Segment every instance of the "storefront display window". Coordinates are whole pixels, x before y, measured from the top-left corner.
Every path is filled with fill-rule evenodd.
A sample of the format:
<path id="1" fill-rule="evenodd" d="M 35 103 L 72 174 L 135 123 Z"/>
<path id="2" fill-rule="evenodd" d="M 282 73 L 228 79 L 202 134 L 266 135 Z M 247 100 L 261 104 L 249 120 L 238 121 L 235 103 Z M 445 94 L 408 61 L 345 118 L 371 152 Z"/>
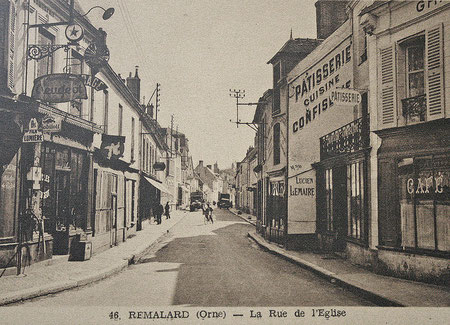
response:
<path id="1" fill-rule="evenodd" d="M 449 185 L 450 157 L 445 155 L 414 157 L 401 159 L 398 163 L 399 195 L 400 203 L 401 229 L 401 244 L 403 248 L 414 248 L 444 251 L 448 252 L 450 248 L 448 237 L 448 228 L 450 216 L 450 196 Z"/>
<path id="2" fill-rule="evenodd" d="M 327 231 L 334 231 L 333 220 L 333 170 L 328 168 L 325 172 L 325 187 L 326 213 L 327 227 Z"/>
<path id="3" fill-rule="evenodd" d="M 364 179 L 364 163 L 361 161 L 351 163 L 347 167 L 347 180 L 348 182 L 347 187 L 348 195 L 347 193 L 348 209 L 348 236 L 355 239 L 364 239 L 364 223 L 365 207 L 364 202 L 365 202 Z"/>

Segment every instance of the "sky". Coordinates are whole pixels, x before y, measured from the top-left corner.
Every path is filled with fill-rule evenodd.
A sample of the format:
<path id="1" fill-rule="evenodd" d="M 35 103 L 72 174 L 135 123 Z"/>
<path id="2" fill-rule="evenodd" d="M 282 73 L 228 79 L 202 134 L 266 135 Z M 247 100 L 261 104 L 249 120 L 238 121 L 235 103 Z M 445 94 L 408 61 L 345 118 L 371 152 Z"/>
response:
<path id="1" fill-rule="evenodd" d="M 106 22 L 101 19 L 102 11 L 98 9 L 91 10 L 88 17 L 97 28 L 101 27 L 108 33 L 107 44 L 110 51 L 110 64 L 115 71 L 125 77 L 138 66 L 141 80 L 141 97 L 145 96 L 147 102 L 157 84 L 161 84 L 160 109 L 158 120 L 162 127 L 170 126 L 171 115 L 174 114 L 174 127 L 186 135 L 189 140 L 189 147 L 195 167 L 200 159 L 206 164 L 213 164 L 217 161 L 220 169 L 230 168 L 232 162 L 241 161 L 245 156 L 247 150 L 254 142 L 255 131 L 244 125 L 237 126 L 229 121 L 236 121 L 236 100 L 230 96 L 229 89 L 244 90 L 246 95 L 242 103 L 256 102 L 272 84 L 272 66 L 267 63 L 288 40 L 292 29 L 293 37 L 316 38 L 315 9 L 315 0 L 125 0 L 78 0 L 85 11 L 96 5 L 115 8 L 115 14 Z M 256 106 L 239 106 L 239 117 L 242 122 L 251 122 Z"/>

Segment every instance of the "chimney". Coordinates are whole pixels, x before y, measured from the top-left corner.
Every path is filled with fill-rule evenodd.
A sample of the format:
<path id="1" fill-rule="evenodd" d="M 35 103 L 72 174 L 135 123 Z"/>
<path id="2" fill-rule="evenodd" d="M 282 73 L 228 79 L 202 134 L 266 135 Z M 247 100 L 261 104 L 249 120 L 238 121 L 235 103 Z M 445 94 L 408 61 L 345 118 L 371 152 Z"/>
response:
<path id="1" fill-rule="evenodd" d="M 132 77 L 132 73 L 130 71 L 129 77 L 127 77 L 126 81 L 126 85 L 137 100 L 139 103 L 140 101 L 140 79 L 138 75 L 138 66 L 136 66 L 135 75 L 136 76 Z"/>
<path id="2" fill-rule="evenodd" d="M 315 4 L 316 10 L 316 14 L 317 36 L 318 39 L 325 39 L 328 37 L 344 23 L 347 19 L 346 7 L 349 0 L 318 0 Z"/>
<path id="3" fill-rule="evenodd" d="M 216 162 L 214 165 L 214 173 L 219 173 L 218 163 Z"/>
<path id="4" fill-rule="evenodd" d="M 203 167 L 203 160 L 199 160 L 199 166 L 202 167 Z"/>

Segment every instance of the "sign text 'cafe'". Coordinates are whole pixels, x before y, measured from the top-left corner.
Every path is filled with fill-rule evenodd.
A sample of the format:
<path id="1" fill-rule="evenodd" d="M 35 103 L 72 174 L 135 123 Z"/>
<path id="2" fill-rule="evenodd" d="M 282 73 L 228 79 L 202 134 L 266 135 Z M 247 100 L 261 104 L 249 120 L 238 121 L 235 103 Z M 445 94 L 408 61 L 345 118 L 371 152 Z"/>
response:
<path id="1" fill-rule="evenodd" d="M 300 82 L 292 87 L 294 89 L 295 103 L 300 101 L 305 110 L 304 114 L 294 121 L 292 125 L 294 133 L 315 119 L 323 112 L 334 105 L 334 101 L 329 93 L 339 86 L 343 88 L 349 88 L 351 85 L 351 77 L 342 76 L 341 71 L 345 67 L 350 67 L 346 70 L 351 70 L 351 44 L 348 40 L 348 44 L 337 51 L 328 56 L 323 60 L 315 65 L 304 74 Z"/>

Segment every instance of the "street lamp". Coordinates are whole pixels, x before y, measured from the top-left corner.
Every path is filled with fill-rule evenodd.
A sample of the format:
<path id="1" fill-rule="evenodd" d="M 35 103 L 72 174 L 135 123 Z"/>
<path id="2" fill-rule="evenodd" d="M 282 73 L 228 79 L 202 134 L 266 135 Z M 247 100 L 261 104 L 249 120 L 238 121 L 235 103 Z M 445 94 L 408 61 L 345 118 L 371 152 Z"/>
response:
<path id="1" fill-rule="evenodd" d="M 103 20 L 108 20 L 114 14 L 115 10 L 115 9 L 111 7 L 112 8 L 104 9 L 103 7 L 99 6 L 95 6 L 91 8 L 84 14 L 79 17 L 83 17 L 89 14 L 93 9 L 98 8 L 102 9 L 104 12 L 102 16 Z"/>
<path id="2" fill-rule="evenodd" d="M 69 19 L 68 21 L 64 21 L 51 23 L 33 24 L 28 26 L 28 28 L 47 27 L 57 26 L 64 25 L 69 25 L 73 23 L 75 10 L 74 12 L 74 0 L 70 0 L 69 9 Z M 95 6 L 91 8 L 83 15 L 77 15 L 80 17 L 84 17 L 92 11 L 93 9 L 98 8 L 102 9 L 104 12 L 102 16 L 103 20 L 108 20 L 114 14 L 115 10 L 113 7 L 106 9 L 100 6 Z"/>

